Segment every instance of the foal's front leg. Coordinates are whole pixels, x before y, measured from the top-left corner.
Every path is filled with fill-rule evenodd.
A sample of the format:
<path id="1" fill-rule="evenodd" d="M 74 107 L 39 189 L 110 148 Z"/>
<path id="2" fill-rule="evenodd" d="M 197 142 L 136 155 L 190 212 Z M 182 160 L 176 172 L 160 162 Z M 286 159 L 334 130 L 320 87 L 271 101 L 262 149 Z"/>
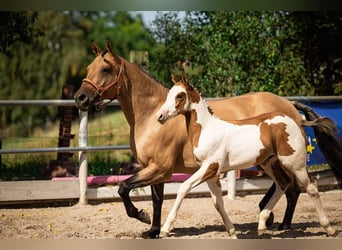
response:
<path id="1" fill-rule="evenodd" d="M 203 182 L 202 179 L 204 175 L 206 172 L 207 168 L 203 168 L 201 167 L 200 169 L 196 171 L 193 175 L 180 185 L 179 190 L 178 188 L 176 200 L 172 208 L 167 217 L 166 221 L 162 227 L 161 230 L 160 236 L 163 237 L 167 237 L 172 229 L 174 221 L 175 221 L 177 213 L 183 200 L 192 188 L 198 185 Z"/>
<path id="2" fill-rule="evenodd" d="M 215 207 L 220 214 L 224 222 L 227 231 L 229 235 L 232 239 L 237 239 L 235 229 L 226 212 L 224 206 L 224 204 L 222 196 L 222 190 L 220 182 L 218 177 L 215 177 L 208 180 L 207 179 L 207 184 L 210 190 L 210 193 Z"/>

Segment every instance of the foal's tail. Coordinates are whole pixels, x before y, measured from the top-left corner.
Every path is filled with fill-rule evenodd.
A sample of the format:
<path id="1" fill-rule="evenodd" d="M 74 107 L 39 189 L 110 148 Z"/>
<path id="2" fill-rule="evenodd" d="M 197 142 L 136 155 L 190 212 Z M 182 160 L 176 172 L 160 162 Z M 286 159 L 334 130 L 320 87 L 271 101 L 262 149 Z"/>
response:
<path id="1" fill-rule="evenodd" d="M 337 129 L 334 121 L 326 117 L 322 117 L 316 113 L 309 107 L 299 102 L 293 101 L 293 104 L 297 110 L 303 111 L 306 118 L 303 122 L 303 126 L 309 126 L 313 127 L 313 130 L 316 137 L 317 143 L 331 168 L 341 188 L 342 188 L 342 142 L 337 136 Z"/>

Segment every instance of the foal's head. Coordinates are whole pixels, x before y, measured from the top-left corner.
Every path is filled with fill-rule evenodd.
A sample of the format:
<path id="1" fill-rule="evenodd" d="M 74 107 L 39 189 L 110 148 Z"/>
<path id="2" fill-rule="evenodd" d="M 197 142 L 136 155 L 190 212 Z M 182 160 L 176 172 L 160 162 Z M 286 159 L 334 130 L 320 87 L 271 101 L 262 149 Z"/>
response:
<path id="1" fill-rule="evenodd" d="M 96 56 L 92 63 L 88 65 L 87 70 L 87 77 L 82 81 L 82 85 L 79 89 L 74 96 L 76 104 L 79 109 L 84 111 L 88 110 L 90 106 L 100 107 L 104 105 L 104 100 L 109 99 L 111 100 L 116 99 L 120 89 L 120 82 L 122 79 L 123 66 L 123 61 L 121 58 L 114 54 L 111 43 L 108 40 L 106 44 L 106 49 L 102 51 L 96 43 L 92 41 L 92 49 Z"/>
<path id="2" fill-rule="evenodd" d="M 186 77 L 184 76 L 180 79 L 173 75 L 172 74 L 172 79 L 174 86 L 170 89 L 167 97 L 165 102 L 160 108 L 157 113 L 157 120 L 161 123 L 165 123 L 169 119 L 178 115 L 179 114 L 184 114 L 189 111 L 190 111 L 190 107 L 191 103 L 198 103 L 200 100 L 200 95 L 194 87 L 189 84 Z"/>

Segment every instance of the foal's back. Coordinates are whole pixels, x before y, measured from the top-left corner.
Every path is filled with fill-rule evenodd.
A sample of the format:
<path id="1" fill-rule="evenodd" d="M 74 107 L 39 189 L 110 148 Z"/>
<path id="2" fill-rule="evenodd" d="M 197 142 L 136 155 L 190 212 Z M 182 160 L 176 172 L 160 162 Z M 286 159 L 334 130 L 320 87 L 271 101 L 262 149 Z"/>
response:
<path id="1" fill-rule="evenodd" d="M 305 140 L 301 129 L 293 119 L 279 112 L 267 113 L 243 120 L 235 120 L 227 122 L 219 119 L 216 122 L 217 126 L 210 129 L 213 131 L 203 129 L 204 134 L 200 140 L 201 146 L 197 149 L 193 149 L 196 156 L 203 160 L 207 157 L 213 158 L 217 158 L 221 155 L 226 154 L 226 159 L 222 164 L 228 166 L 222 170 L 225 171 L 231 169 L 245 168 L 263 163 L 271 156 L 276 155 L 282 161 L 284 161 L 284 166 L 289 162 L 297 161 L 304 165 L 305 161 Z M 209 134 L 216 131 L 217 135 L 213 137 L 213 141 L 210 141 Z"/>

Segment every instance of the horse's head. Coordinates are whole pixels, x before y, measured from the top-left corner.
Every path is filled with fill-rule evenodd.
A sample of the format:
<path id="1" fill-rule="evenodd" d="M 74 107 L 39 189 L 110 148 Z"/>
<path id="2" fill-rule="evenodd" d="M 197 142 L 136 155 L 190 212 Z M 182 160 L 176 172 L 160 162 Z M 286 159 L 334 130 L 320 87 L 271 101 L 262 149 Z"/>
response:
<path id="1" fill-rule="evenodd" d="M 178 79 L 176 76 L 172 75 L 172 79 L 174 86 L 170 89 L 167 97 L 165 102 L 160 108 L 157 113 L 157 120 L 161 123 L 165 123 L 169 119 L 178 115 L 179 114 L 184 114 L 190 110 L 190 104 L 193 102 L 198 102 L 200 97 L 198 93 L 194 88 L 194 87 L 189 84 L 187 78 L 183 75 L 181 79 Z"/>
<path id="2" fill-rule="evenodd" d="M 96 43 L 92 41 L 92 48 L 96 56 L 92 63 L 88 65 L 87 70 L 87 77 L 83 79 L 81 87 L 77 91 L 74 96 L 76 103 L 77 107 L 81 110 L 86 111 L 92 106 L 99 108 L 104 105 L 105 105 L 104 100 L 107 99 L 112 100 L 116 99 L 119 94 L 120 90 L 120 84 L 121 76 L 123 72 L 124 63 L 122 59 L 114 54 L 111 43 L 108 40 L 106 43 L 106 49 L 102 51 Z"/>

